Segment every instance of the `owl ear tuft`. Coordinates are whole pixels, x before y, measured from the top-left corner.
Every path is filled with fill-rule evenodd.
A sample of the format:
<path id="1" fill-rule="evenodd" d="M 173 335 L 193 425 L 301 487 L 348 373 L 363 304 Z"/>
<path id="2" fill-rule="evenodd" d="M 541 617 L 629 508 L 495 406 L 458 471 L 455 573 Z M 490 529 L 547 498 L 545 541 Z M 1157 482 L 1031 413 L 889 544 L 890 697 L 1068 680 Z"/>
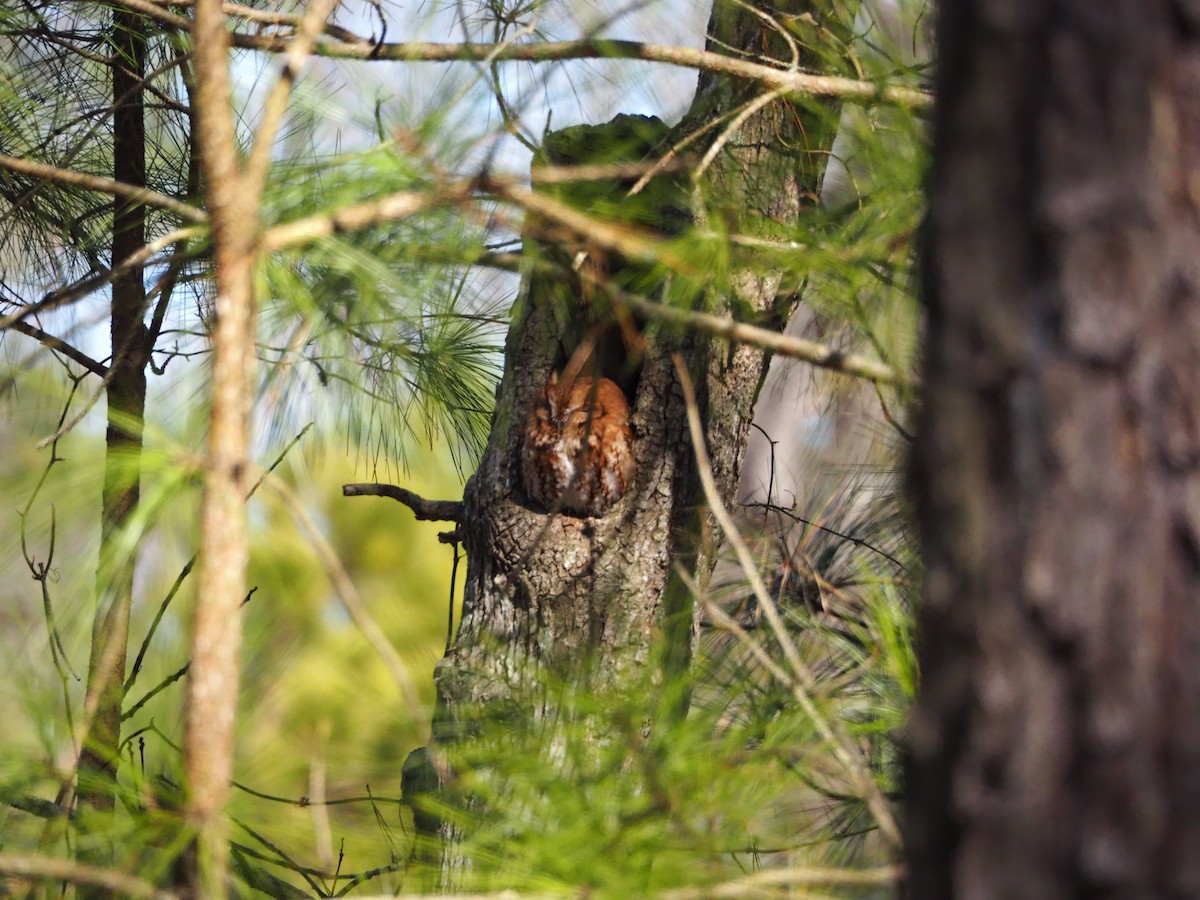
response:
<path id="1" fill-rule="evenodd" d="M 559 403 L 559 392 L 558 385 L 559 377 L 558 373 L 552 371 L 543 389 L 545 400 L 551 416 L 554 417 L 558 415 Z"/>

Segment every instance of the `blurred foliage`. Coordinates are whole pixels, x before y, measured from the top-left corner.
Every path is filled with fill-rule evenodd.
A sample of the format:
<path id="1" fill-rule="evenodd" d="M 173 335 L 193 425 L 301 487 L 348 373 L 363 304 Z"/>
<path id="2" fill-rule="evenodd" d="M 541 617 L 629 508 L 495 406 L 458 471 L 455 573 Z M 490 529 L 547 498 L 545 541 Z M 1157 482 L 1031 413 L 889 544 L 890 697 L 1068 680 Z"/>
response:
<path id="1" fill-rule="evenodd" d="M 394 827 L 399 761 L 424 738 L 431 708 L 406 709 L 387 669 L 331 596 L 328 579 L 286 509 L 263 487 L 250 507 L 255 533 L 248 582 L 254 589 L 246 606 L 237 777 L 244 788 L 281 798 L 272 802 L 239 790 L 232 810 L 238 820 L 296 859 L 319 865 L 313 857 L 313 810 L 297 804 L 314 792 L 313 774 L 319 772 L 330 800 L 378 794 Z M 386 498 L 342 498 L 339 485 L 361 477 L 352 460 L 327 454 L 315 464 L 297 446 L 276 472 L 300 494 L 430 704 L 432 669 L 445 643 L 452 549 L 437 542 L 435 526 L 415 522 L 409 511 Z M 2 566 L 11 576 L 0 585 L 0 666 L 8 674 L 0 700 L 5 726 L 0 748 L 0 798 L 55 797 L 70 741 L 58 680 L 51 662 L 39 588 L 22 570 L 19 542 L 4 542 Z M 126 764 L 121 770 L 127 810 L 103 828 L 105 839 L 135 855 L 156 841 L 154 828 L 178 832 L 179 823 L 153 809 L 177 803 L 183 681 L 167 682 L 186 662 L 194 582 L 189 575 L 175 595 L 128 690 Z M 44 562 L 52 507 L 57 525 L 50 595 L 71 671 L 86 671 L 96 534 L 87 510 L 96 508 L 100 437 L 81 428 L 59 443 L 60 456 L 28 521 L 27 548 Z M 194 550 L 197 529 L 198 485 L 174 483 L 170 501 L 142 532 L 129 669 L 153 619 Z M 0 481 L 5 499 L 21 504 L 47 454 L 28 453 L 29 437 L 51 431 L 56 416 L 25 401 L 11 409 L 2 438 L 15 452 L 0 454 Z M 345 868 L 365 869 L 380 865 L 379 828 L 372 804 L 366 800 L 327 807 L 330 833 L 345 844 Z M 435 454 L 410 467 L 408 481 L 424 494 L 449 496 L 462 488 L 446 457 Z M 40 845 L 44 821 L 0 805 L 0 831 L 5 849 Z M 148 439 L 144 492 L 153 497 L 156 483 L 177 471 L 183 449 L 158 445 Z M 234 839 L 270 856 L 278 855 L 244 831 Z M 83 683 L 69 677 L 70 700 L 78 716 Z M 16 537 L 21 521 L 10 505 L 2 528 Z M 145 861 L 130 857 L 125 867 L 152 879 Z M 22 383 L 22 399 L 28 398 L 36 376 Z M 166 683 L 166 687 L 142 705 L 144 696 Z"/>

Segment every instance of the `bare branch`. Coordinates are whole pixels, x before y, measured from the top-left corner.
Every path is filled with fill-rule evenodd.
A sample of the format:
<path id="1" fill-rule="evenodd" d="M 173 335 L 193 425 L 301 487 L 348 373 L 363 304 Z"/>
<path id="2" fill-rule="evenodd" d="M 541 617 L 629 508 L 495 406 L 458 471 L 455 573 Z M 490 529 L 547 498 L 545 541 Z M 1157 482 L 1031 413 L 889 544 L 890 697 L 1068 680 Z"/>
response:
<path id="1" fill-rule="evenodd" d="M 651 301 L 623 292 L 610 289 L 615 301 L 647 317 L 739 342 L 749 344 L 829 370 L 858 377 L 879 384 L 899 384 L 902 380 L 892 368 L 882 363 L 857 354 L 850 354 L 813 341 L 738 322 L 729 317 L 673 307 Z"/>
<path id="2" fill-rule="evenodd" d="M 502 45 L 417 42 L 377 44 L 363 38 L 360 42 L 318 41 L 313 49 L 316 54 L 329 57 L 364 60 L 377 59 L 432 62 L 491 61 L 553 62 L 574 59 L 627 59 L 661 63 L 744 78 L 792 96 L 829 97 L 869 104 L 886 104 L 924 110 L 932 105 L 932 96 L 926 92 L 911 88 L 840 77 L 785 70 L 737 59 L 717 53 L 679 46 L 619 40 L 589 40 Z M 285 53 L 292 38 L 278 36 L 236 33 L 232 37 L 233 44 L 241 48 Z"/>
<path id="3" fill-rule="evenodd" d="M 206 214 L 195 207 L 154 190 L 76 171 L 62 168 L 35 161 L 0 154 L 0 168 L 63 185 L 92 191 L 161 209 L 189 222 L 199 224 L 207 221 Z"/>
<path id="4" fill-rule="evenodd" d="M 150 883 L 126 873 L 64 859 L 29 853 L 0 853 L 0 873 L 23 878 L 55 880 L 73 884 L 97 886 L 126 897 L 174 898 L 179 895 L 160 890 Z"/>
<path id="5" fill-rule="evenodd" d="M 400 219 L 447 202 L 460 201 L 469 195 L 471 184 L 466 183 L 447 191 L 400 191 L 376 201 L 370 201 L 343 207 L 329 214 L 320 214 L 277 225 L 266 230 L 262 237 L 261 246 L 265 252 L 274 252 L 293 246 L 314 242 L 322 238 Z"/>
<path id="6" fill-rule="evenodd" d="M 89 371 L 104 379 L 107 375 L 108 367 L 96 361 L 65 341 L 23 321 L 15 321 L 9 327 L 13 330 L 33 338 L 51 350 L 60 353 L 64 356 L 81 365 Z"/>
<path id="7" fill-rule="evenodd" d="M 427 500 L 408 490 L 395 485 L 375 483 L 355 483 L 343 485 L 343 496 L 383 496 L 396 500 L 410 508 L 418 520 L 427 521 L 446 521 L 461 522 L 463 509 L 462 501 L 435 501 Z"/>

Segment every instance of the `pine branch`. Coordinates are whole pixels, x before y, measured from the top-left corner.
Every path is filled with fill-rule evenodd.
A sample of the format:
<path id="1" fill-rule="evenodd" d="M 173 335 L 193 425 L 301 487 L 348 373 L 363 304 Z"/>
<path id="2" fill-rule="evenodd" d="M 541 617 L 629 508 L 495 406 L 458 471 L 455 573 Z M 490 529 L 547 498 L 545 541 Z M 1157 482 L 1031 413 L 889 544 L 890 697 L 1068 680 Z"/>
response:
<path id="1" fill-rule="evenodd" d="M 299 23 L 297 36 L 290 42 L 286 52 L 283 70 L 278 77 L 264 103 L 259 126 L 249 155 L 244 166 L 241 186 L 249 195 L 251 202 L 257 205 L 265 185 L 275 139 L 286 112 L 292 89 L 302 67 L 308 59 L 314 43 L 321 28 L 336 4 L 338 0 L 312 0 Z"/>
<path id="2" fill-rule="evenodd" d="M 623 59 L 656 62 L 748 79 L 791 96 L 825 97 L 870 104 L 885 104 L 922 110 L 931 107 L 933 98 L 926 92 L 911 88 L 840 77 L 785 70 L 737 59 L 713 52 L 678 46 L 620 40 L 587 40 L 505 45 L 420 42 L 376 43 L 364 38 L 359 42 L 319 41 L 313 49 L 317 55 L 344 59 L 440 62 L 468 61 L 477 62 L 507 61 L 552 62 L 575 59 Z M 231 36 L 235 47 L 285 53 L 292 39 L 288 37 L 237 33 Z"/>
<path id="3" fill-rule="evenodd" d="M 849 354 L 823 344 L 740 322 L 726 316 L 718 316 L 699 311 L 682 309 L 654 302 L 623 292 L 616 292 L 609 288 L 615 301 L 649 318 L 667 322 L 737 342 L 749 344 L 826 369 L 861 378 L 877 384 L 898 384 L 902 380 L 895 370 L 885 364 L 857 354 Z"/>
<path id="4" fill-rule="evenodd" d="M 752 80 L 791 96 L 828 97 L 869 104 L 876 103 L 919 109 L 930 108 L 933 98 L 929 93 L 908 87 L 782 69 L 693 48 L 632 41 L 595 39 L 519 44 L 405 42 L 381 43 L 364 37 L 347 41 L 352 36 L 339 29 L 343 37 L 317 41 L 312 50 L 316 55 L 340 59 L 439 62 L 498 62 L 502 61 L 551 62 L 575 59 L 624 59 L 658 62 Z M 230 37 L 234 47 L 286 54 L 296 37 L 282 35 L 234 33 Z M 190 28 L 190 21 L 146 0 L 116 0 L 120 4 L 176 28 Z M 299 27 L 301 20 L 297 17 L 276 17 L 276 24 Z"/>
<path id="5" fill-rule="evenodd" d="M 188 240 L 201 236 L 204 230 L 197 226 L 191 226 L 170 232 L 144 245 L 142 249 L 131 255 L 112 268 L 88 276 L 72 284 L 46 294 L 41 300 L 20 308 L 8 315 L 0 318 L 0 332 L 38 313 L 56 309 L 77 301 L 143 263 L 175 242 Z"/>
<path id="6" fill-rule="evenodd" d="M 203 223 L 208 220 L 204 212 L 188 204 L 154 190 L 124 183 L 111 179 L 53 166 L 35 161 L 0 155 L 0 168 L 48 181 L 109 195 L 136 203 L 140 203 L 167 211 L 188 222 Z"/>

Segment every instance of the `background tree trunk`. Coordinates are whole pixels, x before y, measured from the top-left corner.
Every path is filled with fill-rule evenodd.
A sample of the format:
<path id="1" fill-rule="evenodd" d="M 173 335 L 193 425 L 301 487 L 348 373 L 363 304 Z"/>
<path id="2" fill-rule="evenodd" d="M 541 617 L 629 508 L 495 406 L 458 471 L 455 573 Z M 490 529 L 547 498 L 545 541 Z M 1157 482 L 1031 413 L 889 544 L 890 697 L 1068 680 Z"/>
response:
<path id="1" fill-rule="evenodd" d="M 139 499 L 139 470 L 146 391 L 146 367 L 149 357 L 144 323 L 146 300 L 142 266 L 134 266 L 113 282 L 111 308 L 111 359 L 107 382 L 106 472 L 102 498 L 100 563 L 97 578 L 98 606 L 94 620 L 87 688 L 88 703 L 96 703 L 92 726 L 80 759 L 78 796 L 83 804 L 98 810 L 113 810 L 118 754 L 135 559 L 120 559 L 119 534 L 136 510 Z M 143 84 L 146 50 L 143 19 L 137 14 L 114 9 L 112 26 L 113 178 L 119 182 L 143 187 L 146 183 Z M 114 266 L 143 247 L 146 233 L 145 207 L 119 199 L 114 201 L 111 259 Z"/>
<path id="2" fill-rule="evenodd" d="M 927 570 L 921 648 L 923 692 L 912 728 L 908 839 L 910 892 L 915 898 L 1200 896 L 1200 597 L 1200 280 L 1196 180 L 1200 151 L 1200 16 L 1191 3 L 949 0 L 940 5 L 936 129 L 925 279 L 928 321 L 925 399 L 915 470 Z"/>
<path id="3" fill-rule="evenodd" d="M 756 348 L 663 331 L 651 339 L 631 393 L 638 473 L 629 494 L 604 516 L 589 520 L 545 512 L 528 501 L 521 483 L 519 458 L 522 430 L 536 393 L 570 353 L 550 299 L 562 277 L 533 274 L 514 313 L 490 439 L 479 468 L 465 489 L 463 537 L 469 561 L 461 622 L 455 642 L 435 673 L 439 707 L 435 720 L 434 739 L 454 740 L 484 711 L 538 715 L 537 691 L 560 678 L 582 683 L 593 692 L 607 692 L 632 673 L 654 664 L 660 684 L 687 667 L 696 638 L 691 593 L 672 566 L 678 566 L 703 585 L 712 567 L 717 542 L 703 505 L 673 353 L 682 354 L 695 384 L 716 482 L 727 504 L 734 500 L 754 404 L 766 370 L 767 356 Z M 779 98 L 736 123 L 710 132 L 726 141 L 703 183 L 729 218 L 720 225 L 736 232 L 761 235 L 774 222 L 795 223 L 815 197 L 836 115 L 812 115 Z M 658 159 L 681 138 L 762 93 L 756 85 L 704 73 L 690 114 L 650 149 L 644 158 Z M 734 274 L 729 294 L 708 298 L 711 307 L 783 326 L 795 301 L 777 302 L 780 278 L 760 269 Z M 710 26 L 710 42 L 789 58 L 777 35 L 751 10 L 719 4 Z M 619 117 L 607 126 L 567 130 L 548 137 L 546 147 L 585 148 L 568 159 L 548 153 L 550 163 L 596 162 L 583 155 L 612 142 L 634 117 Z M 679 231 L 678 194 L 666 186 L 655 203 L 654 226 L 665 234 Z M 445 825 L 444 877 L 457 866 L 453 827 Z M 406 767 L 406 785 L 433 784 L 412 770 L 427 757 L 419 750 Z M 666 281 L 648 288 L 643 280 L 641 294 L 671 299 Z M 663 633 L 670 633 L 668 652 L 656 660 L 651 654 Z M 606 203 L 619 208 L 622 186 L 614 184 Z M 618 283 L 631 276 L 618 270 L 607 274 Z M 655 129 L 655 120 L 642 120 L 642 128 Z"/>

